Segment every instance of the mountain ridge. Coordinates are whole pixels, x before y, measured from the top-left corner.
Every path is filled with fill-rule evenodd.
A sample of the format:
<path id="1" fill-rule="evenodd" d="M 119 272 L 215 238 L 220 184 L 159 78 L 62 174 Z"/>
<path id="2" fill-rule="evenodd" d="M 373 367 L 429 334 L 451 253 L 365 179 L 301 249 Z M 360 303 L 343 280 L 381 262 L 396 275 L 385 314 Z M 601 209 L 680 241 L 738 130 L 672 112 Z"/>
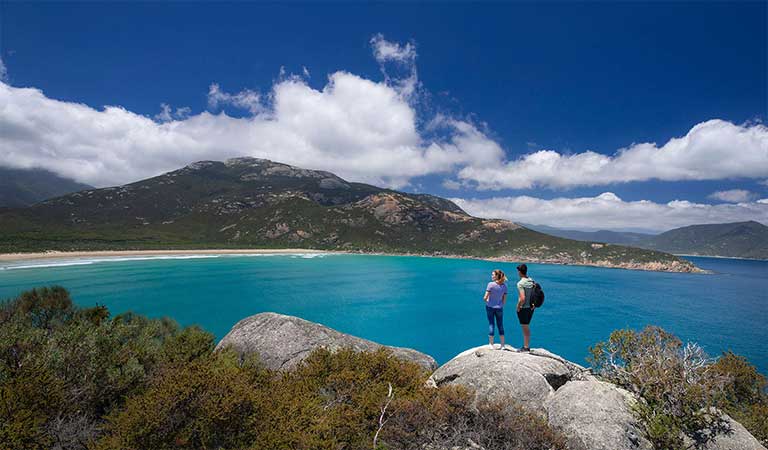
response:
<path id="1" fill-rule="evenodd" d="M 620 246 L 574 241 L 542 234 L 506 220 L 473 218 L 452 201 L 427 194 L 412 194 L 345 180 L 329 172 L 305 169 L 258 158 L 233 158 L 225 161 L 200 161 L 161 175 L 126 185 L 83 191 L 58 197 L 28 207 L 0 210 L 0 252 L 32 251 L 239 248 L 302 248 L 359 252 L 474 257 L 503 260 L 605 266 L 648 270 L 697 271 L 690 262 L 665 253 Z"/>
<path id="2" fill-rule="evenodd" d="M 94 188 L 92 186 L 59 176 L 52 172 L 42 169 L 17 169 L 5 167 L 0 167 L 0 207 L 21 207 L 28 206 L 43 200 L 56 197 L 77 191 Z"/>
<path id="3" fill-rule="evenodd" d="M 587 232 L 537 225 L 527 225 L 532 229 L 555 236 L 593 242 L 602 242 L 614 244 L 624 244 L 683 255 L 741 258 L 763 260 L 768 259 L 768 226 L 756 221 L 748 221 L 713 224 L 698 224 L 672 229 L 656 235 L 605 230 Z"/>

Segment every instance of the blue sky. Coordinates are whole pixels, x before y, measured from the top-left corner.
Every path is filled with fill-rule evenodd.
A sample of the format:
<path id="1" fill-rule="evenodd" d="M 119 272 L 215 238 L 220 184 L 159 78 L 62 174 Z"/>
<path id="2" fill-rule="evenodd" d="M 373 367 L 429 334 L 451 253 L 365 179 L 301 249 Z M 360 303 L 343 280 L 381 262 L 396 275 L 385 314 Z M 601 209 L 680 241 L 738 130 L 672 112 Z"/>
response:
<path id="1" fill-rule="evenodd" d="M 762 123 L 768 115 L 768 32 L 766 3 L 625 3 L 393 4 L 311 3 L 269 4 L 209 3 L 179 4 L 3 3 L 0 9 L 0 52 L 13 104 L 29 125 L 54 120 L 62 129 L 83 128 L 76 123 L 59 123 L 60 116 L 79 116 L 66 108 L 83 103 L 116 129 L 97 154 L 68 149 L 95 147 L 100 128 L 61 137 L 62 132 L 27 140 L 23 154 L 17 139 L 0 143 L 0 165 L 41 166 L 95 185 L 132 181 L 109 175 L 112 170 L 138 179 L 206 155 L 225 157 L 252 154 L 312 167 L 329 160 L 324 149 L 356 142 L 362 147 L 378 146 L 369 167 L 320 167 L 353 179 L 466 200 L 462 205 L 472 213 L 586 229 L 609 223 L 613 229 L 661 229 L 693 221 L 714 221 L 729 217 L 767 221 L 768 213 L 758 200 L 768 198 L 768 139 Z M 232 137 L 228 150 L 192 141 L 214 125 L 224 140 L 230 121 L 206 122 L 201 112 L 245 120 L 261 114 L 264 120 L 274 120 L 283 94 L 293 109 L 328 89 L 330 76 L 339 73 L 352 75 L 350 90 L 363 102 L 377 97 L 364 89 L 391 88 L 401 96 L 401 105 L 385 95 L 367 105 L 373 124 L 350 121 L 350 128 L 374 127 L 358 141 L 344 130 L 325 131 L 313 113 L 290 110 L 319 126 L 309 134 L 286 138 L 272 128 L 239 131 L 233 135 L 258 140 L 263 131 L 281 152 L 265 150 Z M 492 173 L 471 159 L 508 164 L 545 149 L 565 158 L 590 151 L 611 157 L 620 149 L 639 143 L 656 143 L 657 151 L 669 151 L 664 145 L 708 123 L 691 141 L 716 142 L 690 153 L 681 152 L 671 164 L 683 164 L 673 175 L 647 166 L 663 159 L 653 156 L 622 173 L 620 160 L 614 175 L 596 173 L 597 184 L 569 176 L 592 161 L 567 163 L 539 181 L 536 166 L 515 164 Z M 184 139 L 169 144 L 175 151 L 163 154 L 162 145 L 125 149 L 126 154 L 141 154 L 141 161 L 127 161 L 124 154 L 110 154 L 109 142 L 134 142 L 145 124 L 124 125 L 129 119 L 104 113 L 107 104 L 172 127 L 172 121 L 186 121 Z M 394 157 L 389 165 L 386 156 L 406 145 L 425 155 L 434 140 L 452 159 L 443 170 L 424 168 L 449 156 L 419 158 L 412 166 Z M 317 108 L 341 110 L 326 122 L 332 126 L 346 113 L 361 118 L 356 99 L 335 98 L 330 106 L 318 100 Z M 690 215 L 667 207 L 672 200 L 721 207 Z M 557 215 L 566 207 L 580 209 L 575 199 L 592 199 L 593 216 Z M 670 219 L 657 224 L 639 219 L 650 213 L 639 201 L 644 199 L 662 208 L 654 211 Z M 158 116 L 162 103 L 185 110 L 164 119 Z M 15 134 L 20 122 L 9 107 L 4 114 Z M 300 84 L 294 91 L 276 95 L 285 80 Z M 21 87 L 39 90 L 45 98 L 22 97 Z M 521 213 L 525 206 L 550 212 L 539 217 Z M 387 123 L 387 140 L 378 139 L 376 126 Z M 87 171 L 81 164 L 94 158 L 104 160 Z M 607 192 L 622 200 L 606 209 L 598 204 L 613 200 Z M 416 87 L 414 94 L 402 93 L 407 81 Z M 377 47 L 395 52 L 376 59 Z M 391 165 L 407 167 L 403 174 L 393 173 Z M 624 212 L 636 210 L 638 219 L 628 219 Z M 212 103 L 213 83 L 221 95 Z M 259 101 L 248 103 L 247 94 L 258 95 Z M 518 179 L 523 171 L 531 171 L 527 181 Z M 118 171 L 121 162 L 131 169 Z"/>

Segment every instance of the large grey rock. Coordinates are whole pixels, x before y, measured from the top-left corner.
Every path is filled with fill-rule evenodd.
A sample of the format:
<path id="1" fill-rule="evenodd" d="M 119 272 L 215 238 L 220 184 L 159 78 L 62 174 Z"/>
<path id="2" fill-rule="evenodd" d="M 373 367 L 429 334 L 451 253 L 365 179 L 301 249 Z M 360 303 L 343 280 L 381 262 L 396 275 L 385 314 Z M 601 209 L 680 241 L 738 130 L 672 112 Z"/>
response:
<path id="1" fill-rule="evenodd" d="M 550 425 L 561 432 L 567 437 L 569 450 L 649 450 L 653 448 L 650 442 L 643 437 L 643 432 L 631 410 L 631 406 L 636 400 L 629 392 L 612 384 L 595 380 L 569 382 L 559 389 L 545 404 Z"/>
<path id="2" fill-rule="evenodd" d="M 758 440 L 754 437 L 739 423 L 726 414 L 722 414 L 728 425 L 730 430 L 724 433 L 720 433 L 702 447 L 703 450 L 766 450 L 766 448 L 760 444 Z"/>
<path id="3" fill-rule="evenodd" d="M 216 350 L 230 346 L 242 355 L 257 354 L 266 367 L 275 370 L 290 370 L 317 348 L 324 347 L 333 351 L 341 348 L 350 347 L 357 351 L 373 351 L 383 347 L 390 349 L 395 357 L 416 363 L 431 371 L 437 367 L 435 360 L 430 356 L 412 349 L 386 346 L 367 340 L 339 332 L 325 326 L 295 317 L 273 313 L 260 313 L 239 321 L 217 345 Z"/>
<path id="4" fill-rule="evenodd" d="M 474 390 L 478 402 L 509 397 L 530 410 L 545 415 L 544 402 L 554 394 L 555 390 L 570 380 L 590 377 L 585 369 L 543 349 L 533 349 L 533 353 L 518 353 L 510 348 L 503 350 L 493 349 L 483 346 L 468 350 L 458 355 L 442 366 L 430 378 L 429 383 L 435 386 L 450 384 L 458 384 Z"/>

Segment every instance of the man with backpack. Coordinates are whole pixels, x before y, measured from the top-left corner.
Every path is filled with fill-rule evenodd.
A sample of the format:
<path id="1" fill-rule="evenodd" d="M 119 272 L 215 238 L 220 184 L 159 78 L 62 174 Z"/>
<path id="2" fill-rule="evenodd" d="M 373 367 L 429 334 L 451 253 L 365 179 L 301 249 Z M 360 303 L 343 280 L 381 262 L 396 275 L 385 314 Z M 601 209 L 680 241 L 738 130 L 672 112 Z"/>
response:
<path id="1" fill-rule="evenodd" d="M 520 279 L 517 283 L 518 292 L 517 315 L 522 329 L 524 342 L 522 348 L 517 351 L 523 352 L 530 352 L 530 330 L 529 325 L 533 315 L 535 308 L 543 303 L 544 295 L 539 284 L 537 283 L 527 275 L 527 264 L 521 264 L 517 266 L 518 275 Z"/>

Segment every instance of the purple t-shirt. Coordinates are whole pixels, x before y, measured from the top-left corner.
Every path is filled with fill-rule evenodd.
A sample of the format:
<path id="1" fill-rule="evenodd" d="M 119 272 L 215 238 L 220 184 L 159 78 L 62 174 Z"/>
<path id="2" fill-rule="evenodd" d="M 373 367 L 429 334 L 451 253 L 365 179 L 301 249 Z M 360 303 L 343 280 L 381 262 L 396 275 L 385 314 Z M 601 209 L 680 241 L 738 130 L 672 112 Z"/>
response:
<path id="1" fill-rule="evenodd" d="M 502 301 L 503 295 L 507 293 L 507 288 L 506 284 L 499 284 L 494 281 L 488 283 L 486 291 L 489 292 L 489 297 L 487 302 L 487 306 L 493 308 L 499 309 L 503 307 Z"/>

